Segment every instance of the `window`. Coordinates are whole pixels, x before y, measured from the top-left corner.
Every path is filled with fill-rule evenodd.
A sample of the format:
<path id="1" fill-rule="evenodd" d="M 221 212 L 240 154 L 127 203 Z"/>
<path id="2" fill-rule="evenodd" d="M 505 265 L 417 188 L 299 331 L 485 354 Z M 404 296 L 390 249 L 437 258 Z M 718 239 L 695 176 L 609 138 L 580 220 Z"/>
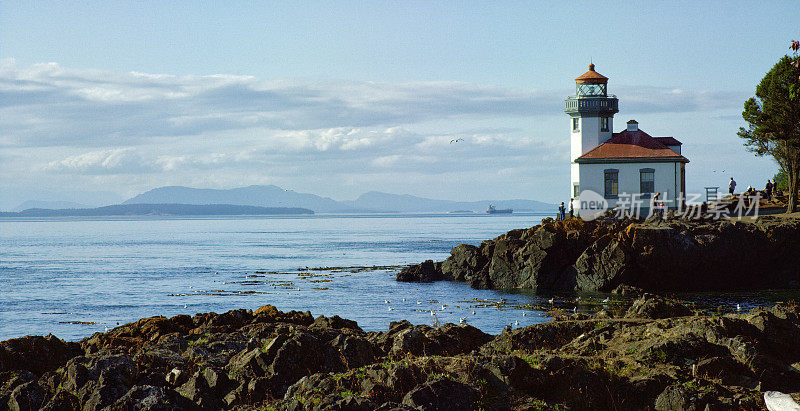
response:
<path id="1" fill-rule="evenodd" d="M 606 84 L 588 84 L 584 83 L 577 85 L 577 94 L 580 96 L 606 96 Z"/>
<path id="2" fill-rule="evenodd" d="M 616 198 L 618 195 L 618 169 L 604 169 L 605 195 L 606 198 Z"/>
<path id="3" fill-rule="evenodd" d="M 577 118 L 572 118 L 572 130 L 576 132 L 579 131 L 579 119 Z"/>
<path id="4" fill-rule="evenodd" d="M 601 117 L 600 120 L 600 127 L 601 131 L 605 132 L 609 131 L 609 118 L 607 117 Z"/>
<path id="5" fill-rule="evenodd" d="M 650 168 L 644 168 L 640 170 L 640 192 L 643 194 L 654 193 L 654 169 Z"/>
<path id="6" fill-rule="evenodd" d="M 573 187 L 573 198 L 578 198 L 580 195 L 579 184 L 574 184 Z"/>

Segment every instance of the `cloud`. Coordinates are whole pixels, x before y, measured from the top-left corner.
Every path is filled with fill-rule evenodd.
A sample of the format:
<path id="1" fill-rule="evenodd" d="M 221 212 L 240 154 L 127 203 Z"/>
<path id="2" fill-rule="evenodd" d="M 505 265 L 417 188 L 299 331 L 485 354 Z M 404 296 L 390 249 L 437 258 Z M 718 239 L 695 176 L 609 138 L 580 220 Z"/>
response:
<path id="1" fill-rule="evenodd" d="M 459 82 L 418 82 L 396 83 L 270 79 L 233 75 L 175 75 L 132 72 L 124 73 L 69 68 L 53 63 L 19 66 L 10 58 L 0 60 L 0 112 L 1 180 L 33 185 L 96 187 L 103 184 L 119 192 L 141 191 L 163 185 L 230 187 L 252 184 L 275 184 L 330 195 L 348 184 L 355 195 L 371 189 L 389 191 L 393 188 L 433 196 L 464 196 L 468 190 L 504 190 L 518 196 L 518 190 L 557 191 L 568 172 L 569 138 L 567 119 L 562 110 L 568 88 L 554 91 L 524 90 Z M 711 118 L 735 106 L 737 113 L 746 93 L 699 91 L 651 87 L 615 87 L 623 114 L 636 116 L 640 113 L 698 112 Z"/>
<path id="2" fill-rule="evenodd" d="M 525 116 L 547 113 L 556 97 L 552 94 L 454 82 L 386 83 L 337 81 L 262 80 L 249 76 L 216 75 L 204 76 L 178 76 L 132 72 L 124 73 L 69 69 L 53 62 L 20 68 L 11 60 L 5 60 L 0 66 L 0 103 L 5 125 L 0 140 L 4 145 L 21 147 L 46 146 L 96 146 L 101 143 L 119 146 L 142 144 L 147 139 L 157 137 L 192 138 L 208 132 L 260 128 L 293 131 L 384 126 L 388 128 L 403 124 L 465 116 Z M 350 145 L 369 144 L 369 139 L 360 142 L 350 139 Z"/>
<path id="3" fill-rule="evenodd" d="M 747 92 L 700 90 L 688 90 L 677 88 L 670 88 L 647 86 L 623 86 L 617 88 L 621 109 L 626 113 L 676 113 L 713 111 L 721 109 L 740 108 L 747 96 Z"/>
<path id="4" fill-rule="evenodd" d="M 225 75 L 181 76 L 133 72 L 125 73 L 66 68 L 56 63 L 44 63 L 20 68 L 11 58 L 0 61 L 0 112 L 4 125 L 0 135 L 0 145 L 16 147 L 55 146 L 128 147 L 148 143 L 152 138 L 195 139 L 213 132 L 258 130 L 279 130 L 296 132 L 293 136 L 305 144 L 311 138 L 316 138 L 310 145 L 323 149 L 334 147 L 346 149 L 373 144 L 374 140 L 368 136 L 353 137 L 316 131 L 383 127 L 387 128 L 430 121 L 465 118 L 520 117 L 560 115 L 564 96 L 562 91 L 518 90 L 494 86 L 455 82 L 426 82 L 390 83 L 343 81 L 309 81 L 285 79 L 265 80 L 250 76 Z M 617 89 L 626 112 L 635 113 L 698 111 L 727 107 L 742 100 L 737 93 L 622 86 Z"/>
<path id="5" fill-rule="evenodd" d="M 121 149 L 102 150 L 89 152 L 78 155 L 68 157 L 61 160 L 48 162 L 44 169 L 48 172 L 62 172 L 84 174 L 128 174 L 155 171 L 152 165 L 144 164 L 143 159 L 130 148 L 123 148 Z"/>

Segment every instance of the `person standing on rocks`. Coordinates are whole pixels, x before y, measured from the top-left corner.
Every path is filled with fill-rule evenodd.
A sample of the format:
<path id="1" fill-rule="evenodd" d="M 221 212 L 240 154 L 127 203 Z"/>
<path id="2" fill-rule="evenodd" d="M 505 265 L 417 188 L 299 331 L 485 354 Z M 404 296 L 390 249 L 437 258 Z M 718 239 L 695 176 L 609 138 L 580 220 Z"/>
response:
<path id="1" fill-rule="evenodd" d="M 768 178 L 767 183 L 765 188 L 765 192 L 767 200 L 767 201 L 771 201 L 772 199 L 772 193 L 773 185 L 769 179 Z"/>
<path id="2" fill-rule="evenodd" d="M 565 219 L 565 211 L 566 211 L 564 203 L 562 201 L 558 209 L 559 211 L 558 221 L 564 221 Z"/>
<path id="3" fill-rule="evenodd" d="M 734 192 L 736 185 L 736 183 L 732 176 L 729 184 L 729 194 L 732 196 Z"/>
<path id="4" fill-rule="evenodd" d="M 574 198 L 571 198 L 570 201 L 569 208 L 569 212 L 570 218 L 571 220 L 574 216 L 574 205 L 573 207 Z"/>

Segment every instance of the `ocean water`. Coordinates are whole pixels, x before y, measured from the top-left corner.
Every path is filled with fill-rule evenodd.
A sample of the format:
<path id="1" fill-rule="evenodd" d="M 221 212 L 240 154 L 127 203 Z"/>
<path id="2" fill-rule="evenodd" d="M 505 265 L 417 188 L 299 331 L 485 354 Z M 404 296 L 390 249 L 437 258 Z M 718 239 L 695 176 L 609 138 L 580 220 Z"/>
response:
<path id="1" fill-rule="evenodd" d="M 447 258 L 452 247 L 462 243 L 476 244 L 512 229 L 529 227 L 539 223 L 544 216 L 533 214 L 487 215 L 430 214 L 426 215 L 317 215 L 313 216 L 174 218 L 165 217 L 0 219 L 0 340 L 31 334 L 40 335 L 52 334 L 68 340 L 76 340 L 143 317 L 225 311 L 238 308 L 254 309 L 269 303 L 281 310 L 309 310 L 314 315 L 337 315 L 357 321 L 364 330 L 386 330 L 391 321 L 407 319 L 414 323 L 459 322 L 462 318 L 489 333 L 499 333 L 506 325 L 523 326 L 549 320 L 543 312 L 520 309 L 519 305 L 543 302 L 540 297 L 517 293 L 472 289 L 466 285 L 446 282 L 427 284 L 398 283 L 394 279 L 400 265 Z"/>

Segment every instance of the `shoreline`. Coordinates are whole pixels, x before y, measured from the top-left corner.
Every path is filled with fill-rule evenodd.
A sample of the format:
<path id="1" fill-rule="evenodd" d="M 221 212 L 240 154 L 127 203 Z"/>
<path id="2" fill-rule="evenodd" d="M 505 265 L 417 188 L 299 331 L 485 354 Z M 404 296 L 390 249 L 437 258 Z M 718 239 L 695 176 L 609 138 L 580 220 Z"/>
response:
<path id="1" fill-rule="evenodd" d="M 66 342 L 53 336 L 28 336 L 0 342 L 0 402 L 10 408 L 85 409 L 179 408 L 223 409 L 338 409 L 487 408 L 661 408 L 714 407 L 762 410 L 765 391 L 800 393 L 800 306 L 795 303 L 718 315 L 694 311 L 679 302 L 645 293 L 628 305 L 590 315 L 554 310 L 554 321 L 508 330 L 493 336 L 468 325 L 443 324 L 437 327 L 394 321 L 386 332 L 364 332 L 355 322 L 335 316 L 314 318 L 307 312 L 282 312 L 269 305 L 250 310 L 145 318 L 75 342 Z"/>
<path id="2" fill-rule="evenodd" d="M 576 217 L 560 222 L 547 217 L 539 225 L 526 229 L 516 229 L 475 246 L 463 244 L 453 248 L 450 257 L 440 262 L 427 261 L 407 267 L 396 276 L 397 281 L 410 282 L 454 281 L 465 282 L 474 288 L 485 289 L 526 288 L 535 292 L 610 291 L 619 286 L 631 286 L 654 292 L 724 291 L 746 289 L 799 289 L 800 283 L 800 217 L 773 215 L 741 220 L 715 219 L 688 220 L 671 217 L 664 219 L 621 219 L 605 216 L 589 222 Z"/>

